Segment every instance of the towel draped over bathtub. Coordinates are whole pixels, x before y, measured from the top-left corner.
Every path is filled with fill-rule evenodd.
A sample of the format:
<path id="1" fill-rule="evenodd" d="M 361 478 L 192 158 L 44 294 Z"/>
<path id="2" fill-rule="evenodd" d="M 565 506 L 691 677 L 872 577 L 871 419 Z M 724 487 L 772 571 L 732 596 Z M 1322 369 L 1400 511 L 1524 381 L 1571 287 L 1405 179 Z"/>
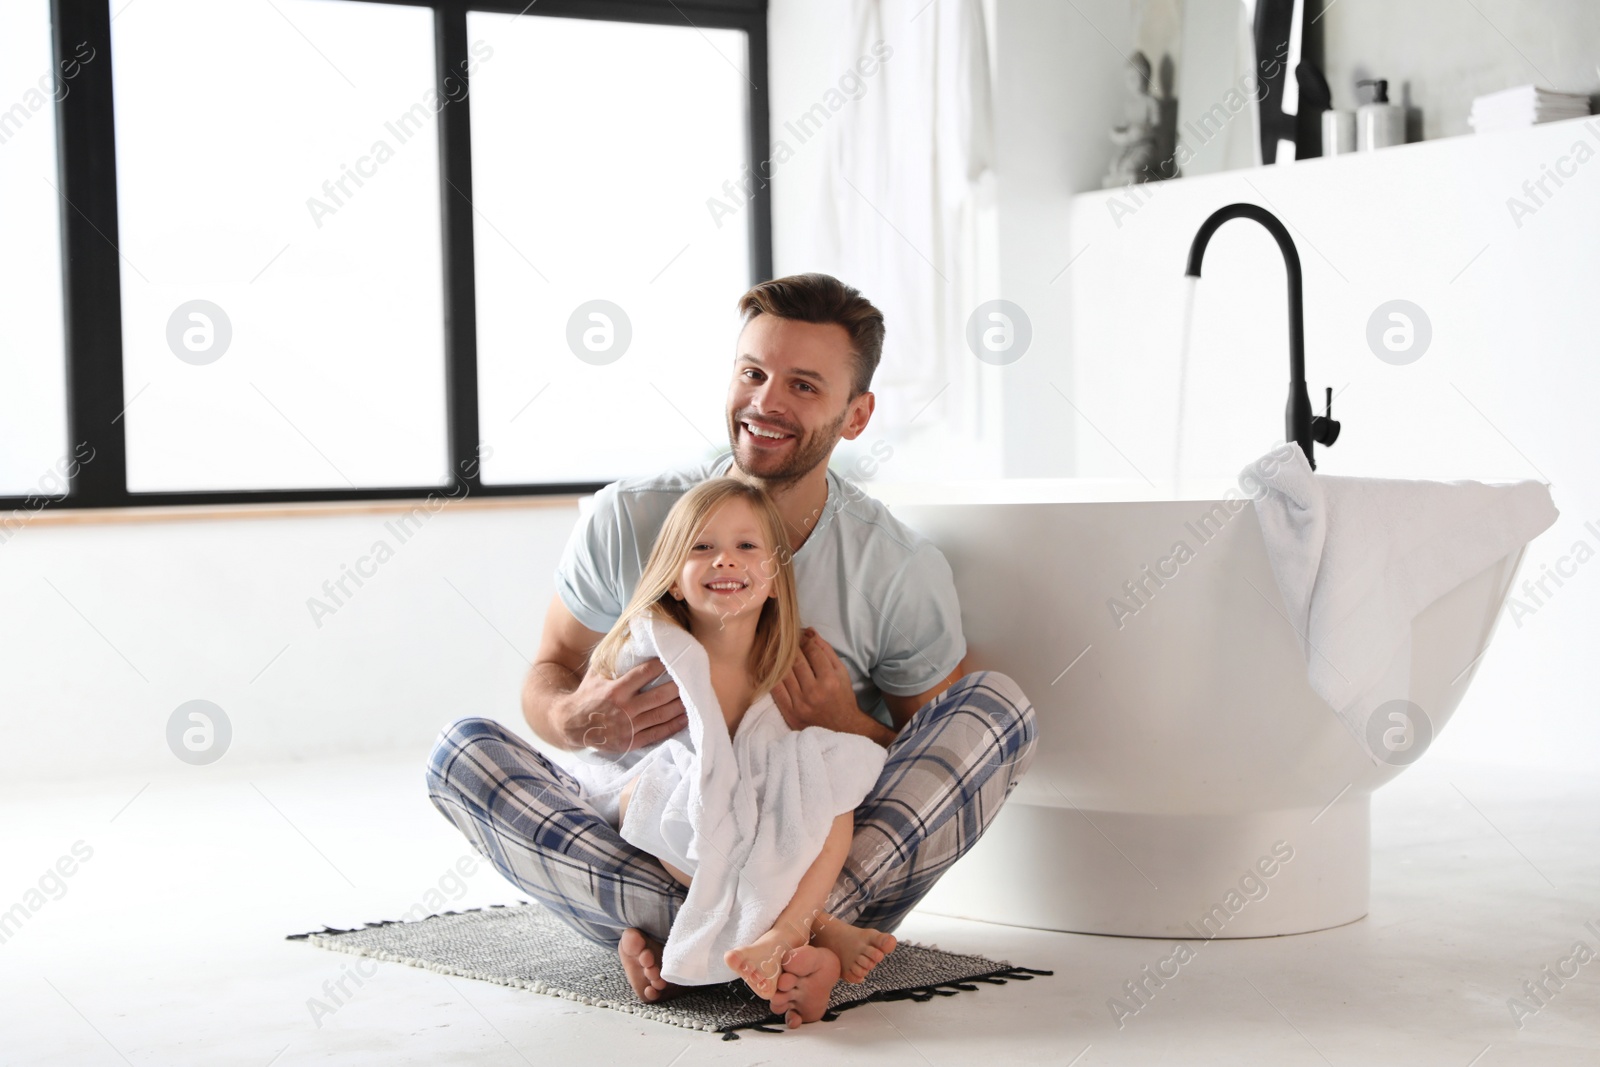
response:
<path id="1" fill-rule="evenodd" d="M 686 728 L 654 745 L 617 756 L 593 750 L 553 755 L 584 786 L 585 796 L 612 825 L 617 825 L 618 798 L 627 783 L 637 780 L 620 833 L 624 839 L 692 876 L 687 897 L 676 916 L 664 948 L 662 974 L 671 983 L 697 985 L 732 981 L 740 976 L 723 962 L 725 951 L 748 944 L 771 929 L 793 897 L 802 876 L 820 852 L 835 817 L 856 809 L 876 784 L 885 762 L 886 749 L 866 737 L 813 726 L 797 731 L 790 727 L 769 693 L 759 698 L 745 713 L 731 739 L 711 681 L 709 659 L 703 645 L 674 623 L 647 615 L 633 619 L 630 639 L 616 666 L 618 675 L 650 657 L 659 657 L 678 688 L 688 718 Z"/>
<path id="2" fill-rule="evenodd" d="M 1368 719 L 1382 704 L 1410 693 L 1411 621 L 1434 601 L 1505 557 L 1517 552 L 1558 518 L 1547 483 L 1530 480 L 1511 483 L 1413 481 L 1315 475 L 1299 446 L 1282 445 L 1240 472 L 1241 486 L 1251 477 L 1265 486 L 1254 502 L 1269 559 L 1292 626 L 1300 637 L 1311 687 L 1345 720 L 1357 737 L 1367 738 Z M 1363 745 L 1375 762 L 1387 762 L 1370 744 Z"/>

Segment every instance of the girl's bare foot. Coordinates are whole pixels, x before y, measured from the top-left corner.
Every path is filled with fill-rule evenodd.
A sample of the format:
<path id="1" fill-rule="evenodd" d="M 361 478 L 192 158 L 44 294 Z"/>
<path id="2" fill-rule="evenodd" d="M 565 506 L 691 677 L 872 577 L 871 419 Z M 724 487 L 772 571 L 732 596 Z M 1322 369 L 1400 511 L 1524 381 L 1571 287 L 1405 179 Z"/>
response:
<path id="1" fill-rule="evenodd" d="M 774 1014 L 783 1015 L 788 1028 L 797 1028 L 804 1022 L 814 1022 L 822 1018 L 827 1009 L 832 991 L 840 976 L 840 961 L 830 950 L 813 945 L 805 945 L 787 954 L 783 961 L 783 970 L 777 981 L 777 991 L 769 1001 L 769 1008 Z"/>
<path id="2" fill-rule="evenodd" d="M 636 928 L 630 928 L 623 933 L 618 948 L 618 954 L 630 983 L 639 999 L 648 1002 L 656 1002 L 669 998 L 680 991 L 680 987 L 667 982 L 662 978 L 660 969 L 663 947 L 662 943 L 649 938 Z"/>
<path id="3" fill-rule="evenodd" d="M 892 934 L 857 927 L 824 913 L 814 923 L 813 943 L 832 952 L 840 960 L 842 980 L 852 984 L 862 984 L 870 972 L 895 948 L 897 941 Z"/>
<path id="4" fill-rule="evenodd" d="M 761 999 L 770 1000 L 777 993 L 777 979 L 785 969 L 785 957 L 796 947 L 775 928 L 759 937 L 749 945 L 726 951 L 724 959 L 726 964 L 738 974 Z"/>

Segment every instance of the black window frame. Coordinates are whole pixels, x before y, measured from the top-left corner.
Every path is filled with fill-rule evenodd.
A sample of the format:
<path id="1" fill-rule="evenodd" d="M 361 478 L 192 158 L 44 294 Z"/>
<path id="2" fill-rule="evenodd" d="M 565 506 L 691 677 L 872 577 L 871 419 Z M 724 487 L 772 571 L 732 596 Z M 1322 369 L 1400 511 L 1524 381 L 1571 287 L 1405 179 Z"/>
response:
<path id="1" fill-rule="evenodd" d="M 345 0 L 354 3 L 384 3 L 432 9 L 434 17 L 436 90 L 445 104 L 438 113 L 442 242 L 445 386 L 449 480 L 439 485 L 403 487 L 131 492 L 127 489 L 123 362 L 111 23 L 118 0 L 51 0 L 53 55 L 59 65 L 87 40 L 98 61 L 82 65 L 71 90 L 57 104 L 65 364 L 69 454 L 92 448 L 91 461 L 73 464 L 64 496 L 0 496 L 0 512 L 51 505 L 85 509 L 184 505 L 401 500 L 434 496 L 532 496 L 594 492 L 604 482 L 483 484 L 478 466 L 479 427 L 470 92 L 446 92 L 445 79 L 466 80 L 468 65 L 468 11 L 742 30 L 748 41 L 746 156 L 755 181 L 747 222 L 752 282 L 772 276 L 770 182 L 761 177 L 758 157 L 770 142 L 767 54 L 767 0 L 433 0 Z"/>

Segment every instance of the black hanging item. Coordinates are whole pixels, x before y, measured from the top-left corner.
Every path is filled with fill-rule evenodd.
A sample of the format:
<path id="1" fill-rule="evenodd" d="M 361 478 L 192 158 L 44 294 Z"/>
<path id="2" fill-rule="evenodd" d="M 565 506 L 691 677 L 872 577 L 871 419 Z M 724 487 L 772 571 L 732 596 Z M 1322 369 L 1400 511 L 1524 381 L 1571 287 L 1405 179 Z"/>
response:
<path id="1" fill-rule="evenodd" d="M 1331 88 L 1325 76 L 1318 66 L 1305 58 L 1294 68 L 1299 87 L 1299 102 L 1296 119 L 1296 159 L 1315 158 L 1324 154 L 1324 147 L 1321 142 L 1321 113 L 1332 108 Z"/>
<path id="2" fill-rule="evenodd" d="M 1320 70 L 1322 59 L 1321 15 L 1331 4 L 1316 0 L 1257 0 L 1253 31 L 1256 56 L 1256 76 L 1261 84 L 1258 93 L 1258 121 L 1262 163 L 1277 163 L 1279 143 L 1285 140 L 1295 143 L 1297 159 L 1320 155 L 1320 113 L 1331 105 L 1331 94 Z M 1285 89 L 1291 70 L 1295 73 L 1300 94 L 1295 115 L 1284 112 Z M 1311 22 L 1306 20 L 1307 7 L 1318 10 Z M 1300 24 L 1298 36 L 1294 33 L 1297 19 Z"/>

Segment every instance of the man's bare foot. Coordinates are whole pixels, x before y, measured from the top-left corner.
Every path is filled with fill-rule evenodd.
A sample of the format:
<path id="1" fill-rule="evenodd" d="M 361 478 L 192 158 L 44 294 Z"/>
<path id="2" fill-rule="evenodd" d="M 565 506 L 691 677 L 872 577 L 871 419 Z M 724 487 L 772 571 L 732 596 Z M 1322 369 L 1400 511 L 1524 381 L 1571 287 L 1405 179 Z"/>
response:
<path id="1" fill-rule="evenodd" d="M 828 949 L 809 944 L 788 952 L 783 961 L 783 972 L 778 976 L 776 993 L 769 999 L 769 1008 L 774 1014 L 783 1015 L 788 1028 L 797 1028 L 804 1022 L 814 1022 L 822 1018 L 827 1009 L 832 991 L 840 976 L 839 958 Z"/>
<path id="2" fill-rule="evenodd" d="M 660 969 L 663 947 L 661 943 L 649 938 L 636 928 L 630 928 L 623 933 L 618 948 L 618 954 L 630 984 L 639 998 L 647 1002 L 656 1002 L 669 998 L 680 991 L 680 987 L 667 982 L 662 978 Z"/>
<path id="3" fill-rule="evenodd" d="M 724 955 L 725 963 L 738 974 L 761 999 L 771 999 L 777 991 L 777 979 L 785 968 L 783 958 L 795 948 L 791 940 L 783 936 L 775 927 L 759 937 L 749 945 L 729 950 Z"/>
<path id="4" fill-rule="evenodd" d="M 840 960 L 842 981 L 861 985 L 872 970 L 896 947 L 897 941 L 894 935 L 872 929 L 857 927 L 824 913 L 815 922 L 812 943 L 830 951 Z"/>

